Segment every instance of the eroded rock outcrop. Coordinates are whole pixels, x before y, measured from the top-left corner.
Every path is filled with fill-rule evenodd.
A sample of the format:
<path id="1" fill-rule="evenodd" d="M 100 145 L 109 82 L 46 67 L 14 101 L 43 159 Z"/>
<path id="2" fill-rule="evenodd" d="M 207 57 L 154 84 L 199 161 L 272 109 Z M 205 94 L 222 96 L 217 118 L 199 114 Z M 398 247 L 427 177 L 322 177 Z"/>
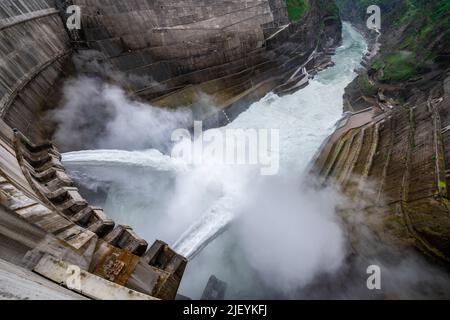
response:
<path id="1" fill-rule="evenodd" d="M 22 8 L 15 1 L 9 0 L 1 3 L 1 64 L 2 116 L 9 125 L 17 128 L 33 141 L 43 140 L 53 133 L 46 120 L 38 121 L 48 108 L 54 108 L 59 100 L 62 81 L 74 73 L 71 56 L 86 49 L 96 50 L 94 61 L 108 65 L 106 77 L 111 77 L 111 73 L 119 72 L 126 75 L 120 84 L 135 96 L 162 107 L 191 106 L 195 112 L 196 103 L 206 95 L 212 98 L 207 101 L 221 109 L 229 109 L 230 113 L 196 114 L 197 118 L 205 119 L 212 116 L 210 126 L 219 125 L 233 119 L 249 103 L 278 88 L 280 92 L 289 92 L 305 75 L 301 70 L 313 71 L 317 67 L 326 67 L 330 62 L 330 55 L 341 40 L 341 24 L 334 2 L 320 0 L 309 0 L 306 14 L 296 23 L 289 21 L 285 0 L 219 1 L 215 0 L 193 1 L 182 0 L 164 1 L 141 0 L 130 2 L 123 1 L 71 0 L 34 0 Z M 76 33 L 69 32 L 61 18 L 63 9 L 72 4 L 79 5 L 82 10 L 82 30 Z"/>

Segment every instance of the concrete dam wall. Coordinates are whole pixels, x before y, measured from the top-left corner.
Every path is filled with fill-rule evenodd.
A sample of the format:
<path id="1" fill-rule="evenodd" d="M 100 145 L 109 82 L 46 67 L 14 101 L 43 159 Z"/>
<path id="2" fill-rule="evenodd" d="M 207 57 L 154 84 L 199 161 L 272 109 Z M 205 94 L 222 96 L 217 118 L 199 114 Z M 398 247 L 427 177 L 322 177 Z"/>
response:
<path id="1" fill-rule="evenodd" d="M 147 250 L 148 243 L 139 237 L 130 226 L 117 225 L 105 215 L 102 209 L 90 206 L 82 197 L 61 164 L 61 156 L 52 143 L 42 141 L 46 138 L 45 128 L 46 124 L 42 117 L 53 101 L 50 97 L 57 92 L 73 51 L 69 35 L 54 1 L 39 0 L 35 1 L 8 1 L 0 3 L 0 37 L 1 62 L 0 66 L 1 112 L 1 181 L 0 185 L 2 238 L 1 258 L 59 283 L 58 269 L 61 264 L 74 265 L 87 272 L 86 277 L 97 283 L 92 287 L 88 284 L 79 292 L 91 298 L 107 299 L 121 296 L 126 299 L 145 299 L 149 298 L 174 299 L 187 261 L 171 250 L 165 243 L 158 241 Z M 29 298 L 25 290 L 18 293 L 18 298 Z M 104 288 L 103 293 L 98 294 L 99 288 Z M 112 284 L 105 283 L 103 279 L 110 280 Z"/>
<path id="2" fill-rule="evenodd" d="M 276 20 L 271 10 L 271 3 L 274 7 L 283 5 L 284 1 L 223 1 L 212 0 L 202 1 L 139 1 L 135 3 L 111 1 L 107 2 L 92 0 L 78 0 L 74 2 L 82 6 L 86 39 L 90 47 L 100 51 L 115 65 L 122 71 L 131 71 L 143 74 L 152 74 L 155 80 L 163 81 L 175 76 L 222 64 L 243 58 L 246 54 L 263 46 L 265 39 L 264 29 L 288 24 L 287 11 Z"/>
<path id="3" fill-rule="evenodd" d="M 286 4 L 281 0 L 221 1 L 212 0 L 196 1 L 182 0 L 164 1 L 142 0 L 130 1 L 108 0 L 5 0 L 0 3 L 0 218 L 1 258 L 23 269 L 23 275 L 30 270 L 57 283 L 65 283 L 61 276 L 71 264 L 80 267 L 87 282 L 83 289 L 69 288 L 90 298 L 103 299 L 119 298 L 132 299 L 174 299 L 188 261 L 159 240 L 150 246 L 129 226 L 117 225 L 99 208 L 91 206 L 81 195 L 61 163 L 61 156 L 54 144 L 47 141 L 51 136 L 52 124 L 46 120 L 46 111 L 58 107 L 62 86 L 65 80 L 78 73 L 71 57 L 95 49 L 98 62 L 113 66 L 114 71 L 139 77 L 142 81 L 121 83 L 131 95 L 163 107 L 193 105 L 201 92 L 210 95 L 218 106 L 228 112 L 222 118 L 208 114 L 202 118 L 214 117 L 211 125 L 217 125 L 239 113 L 245 105 L 272 90 L 282 92 L 290 90 L 306 76 L 301 70 L 313 72 L 330 64 L 330 56 L 340 40 L 340 20 L 329 11 L 320 9 L 323 1 L 310 1 L 309 13 L 299 23 L 291 23 L 287 17 Z M 73 4 L 82 8 L 82 29 L 79 33 L 67 32 L 64 9 Z M 25 291 L 20 291 L 17 298 L 31 298 Z M 73 293 L 54 293 L 76 298 Z"/>
<path id="4" fill-rule="evenodd" d="M 19 1 L 7 0 L 0 2 L 0 113 L 2 118 L 11 126 L 17 128 L 33 139 L 43 137 L 43 130 L 41 126 L 36 120 L 44 106 L 48 103 L 48 96 L 54 89 L 54 85 L 60 76 L 66 62 L 72 51 L 69 38 L 54 2 L 49 0 L 41 0 Z"/>

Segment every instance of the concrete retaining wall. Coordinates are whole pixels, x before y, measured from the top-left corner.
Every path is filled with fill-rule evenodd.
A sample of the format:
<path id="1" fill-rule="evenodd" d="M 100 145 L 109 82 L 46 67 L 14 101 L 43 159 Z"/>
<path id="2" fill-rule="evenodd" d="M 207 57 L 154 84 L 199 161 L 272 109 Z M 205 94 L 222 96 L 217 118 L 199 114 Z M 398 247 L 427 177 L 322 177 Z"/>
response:
<path id="1" fill-rule="evenodd" d="M 175 0 L 165 1 L 143 0 L 130 1 L 102 0 L 75 0 L 74 2 L 82 7 L 84 32 L 90 47 L 100 51 L 115 65 L 123 71 L 145 74 L 158 81 L 163 81 L 179 75 L 227 63 L 241 58 L 264 45 L 264 29 L 288 23 L 284 0 L 250 0 L 246 1 L 228 0 Z M 150 83 L 144 83 L 140 89 Z M 136 61 L 140 62 L 137 66 Z"/>
<path id="2" fill-rule="evenodd" d="M 71 52 L 69 40 L 53 0 L 3 0 L 0 5 L 0 115 L 10 126 L 18 128 L 28 136 L 36 140 L 43 137 L 43 128 L 38 125 L 37 118 L 45 106 L 48 96 L 61 73 L 65 61 Z"/>

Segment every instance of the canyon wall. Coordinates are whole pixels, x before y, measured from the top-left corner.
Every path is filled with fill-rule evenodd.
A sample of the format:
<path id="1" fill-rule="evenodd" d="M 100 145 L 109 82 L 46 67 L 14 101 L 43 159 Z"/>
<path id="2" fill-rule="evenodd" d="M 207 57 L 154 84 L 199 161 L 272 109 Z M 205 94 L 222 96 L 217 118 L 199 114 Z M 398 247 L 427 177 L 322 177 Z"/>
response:
<path id="1" fill-rule="evenodd" d="M 112 65 L 118 70 L 142 80 L 132 84 L 131 89 L 136 95 L 158 106 L 175 107 L 182 105 L 194 105 L 205 94 L 213 97 L 212 103 L 223 110 L 237 104 L 245 105 L 286 82 L 317 48 L 316 54 L 309 68 L 313 69 L 314 63 L 319 63 L 340 40 L 341 24 L 333 5 L 321 0 L 311 0 L 309 13 L 298 23 L 290 23 L 284 0 L 220 1 L 216 0 L 188 1 L 184 0 L 119 2 L 115 1 L 74 0 L 83 10 L 83 27 L 87 46 L 102 53 L 101 60 Z M 203 119 L 208 115 L 199 115 Z"/>
<path id="2" fill-rule="evenodd" d="M 0 235 L 1 243 L 0 258 L 41 275 L 60 284 L 67 284 L 54 269 L 63 266 L 62 275 L 69 265 L 76 265 L 94 285 L 87 284 L 83 289 L 83 295 L 93 298 L 104 299 L 118 298 L 117 293 L 127 299 L 174 299 L 187 261 L 172 250 L 165 243 L 158 241 L 148 248 L 147 242 L 136 234 L 131 227 L 117 224 L 106 216 L 102 209 L 90 206 L 79 193 L 74 183 L 66 173 L 61 161 L 61 156 L 52 143 L 45 142 L 48 123 L 44 115 L 49 108 L 55 107 L 56 100 L 51 98 L 58 93 L 64 79 L 69 74 L 67 69 L 72 69 L 71 57 L 74 49 L 69 34 L 65 28 L 60 10 L 68 4 L 64 1 L 38 0 L 7 0 L 0 3 L 0 211 Z M 53 291 L 49 285 L 44 285 L 45 290 Z M 54 292 L 58 297 L 65 294 Z"/>

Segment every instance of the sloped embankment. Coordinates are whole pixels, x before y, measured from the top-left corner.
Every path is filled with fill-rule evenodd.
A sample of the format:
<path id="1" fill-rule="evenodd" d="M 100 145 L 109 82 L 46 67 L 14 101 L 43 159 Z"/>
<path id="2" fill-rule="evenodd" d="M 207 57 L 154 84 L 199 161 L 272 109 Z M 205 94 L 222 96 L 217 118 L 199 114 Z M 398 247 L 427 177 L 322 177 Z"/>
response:
<path id="1" fill-rule="evenodd" d="M 334 2 L 319 0 L 308 0 L 301 11 L 290 9 L 292 21 L 290 20 L 285 0 L 224 1 L 208 0 L 193 2 L 182 0 L 160 1 L 146 1 L 143 6 L 136 7 L 130 2 L 112 2 L 110 6 L 103 6 L 104 1 L 92 0 L 73 0 L 77 4 L 82 5 L 84 34 L 87 47 L 99 51 L 101 61 L 112 65 L 114 69 L 142 80 L 125 84 L 134 94 L 156 106 L 175 108 L 179 106 L 195 106 L 207 95 L 212 98 L 212 104 L 221 109 L 230 109 L 226 116 L 220 112 L 210 125 L 221 125 L 231 120 L 249 104 L 273 90 L 287 91 L 306 76 L 300 70 L 304 67 L 310 71 L 321 66 L 325 67 L 331 61 L 330 56 L 341 40 L 341 24 Z M 208 118 L 209 114 L 200 114 L 197 118 Z"/>

